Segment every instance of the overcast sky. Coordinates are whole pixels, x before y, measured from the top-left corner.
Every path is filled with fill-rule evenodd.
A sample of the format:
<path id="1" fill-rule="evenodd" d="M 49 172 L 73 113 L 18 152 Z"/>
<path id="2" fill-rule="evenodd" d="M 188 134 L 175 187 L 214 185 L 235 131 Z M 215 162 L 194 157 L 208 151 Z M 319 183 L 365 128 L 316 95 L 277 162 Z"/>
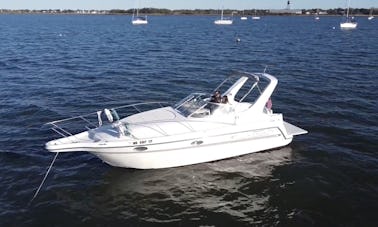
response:
<path id="1" fill-rule="evenodd" d="M 254 8 L 263 9 L 281 9 L 286 8 L 287 0 L 0 0 L 0 9 L 106 9 L 130 9 L 135 7 L 139 4 L 140 8 L 146 7 L 175 9 L 216 9 L 224 7 L 226 9 L 250 9 Z M 347 0 L 291 0 L 291 9 L 303 9 L 320 8 L 324 9 L 337 8 L 345 8 Z M 374 7 L 378 8 L 378 0 L 351 0 L 350 7 L 353 8 L 369 8 Z"/>

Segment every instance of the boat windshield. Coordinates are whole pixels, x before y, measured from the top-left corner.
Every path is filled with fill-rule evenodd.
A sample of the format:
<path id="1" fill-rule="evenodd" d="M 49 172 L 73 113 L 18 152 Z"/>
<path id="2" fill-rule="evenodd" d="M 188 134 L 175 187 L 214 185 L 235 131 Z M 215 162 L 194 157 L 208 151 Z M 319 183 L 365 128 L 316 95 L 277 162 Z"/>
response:
<path id="1" fill-rule="evenodd" d="M 200 118 L 207 117 L 216 113 L 219 114 L 226 114 L 230 112 L 230 106 L 226 104 L 222 103 L 212 102 L 209 94 L 201 93 L 193 93 L 188 96 L 179 102 L 175 105 L 175 109 L 183 115 L 183 116 L 188 117 Z"/>
<path id="2" fill-rule="evenodd" d="M 263 74 L 255 73 L 256 74 L 241 73 L 239 72 L 234 74 L 227 78 L 213 91 L 211 95 L 207 93 L 193 93 L 180 101 L 174 107 L 179 113 L 186 117 L 193 117 L 200 118 L 210 116 L 214 116 L 227 115 L 231 113 L 236 109 L 239 111 L 246 108 L 251 108 L 270 83 L 270 79 L 264 78 Z M 267 100 L 269 97 L 266 97 Z"/>
<path id="3" fill-rule="evenodd" d="M 180 113 L 186 117 L 190 116 L 197 111 L 205 106 L 206 106 L 210 99 L 210 95 L 203 93 L 192 93 L 185 98 L 180 101 L 175 105 L 175 109 L 180 112 Z"/>

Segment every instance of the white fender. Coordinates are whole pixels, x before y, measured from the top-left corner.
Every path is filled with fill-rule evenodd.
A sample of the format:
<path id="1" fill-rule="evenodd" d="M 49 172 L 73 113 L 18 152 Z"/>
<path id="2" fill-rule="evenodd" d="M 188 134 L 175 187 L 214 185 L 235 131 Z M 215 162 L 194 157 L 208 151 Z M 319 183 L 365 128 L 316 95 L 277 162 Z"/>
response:
<path id="1" fill-rule="evenodd" d="M 113 122 L 113 118 L 112 114 L 109 109 L 106 109 L 105 107 L 104 112 L 109 122 L 112 123 Z"/>
<path id="2" fill-rule="evenodd" d="M 101 115 L 102 111 L 97 111 L 97 114 L 99 127 L 102 126 L 102 122 Z"/>
<path id="3" fill-rule="evenodd" d="M 118 114 L 114 108 L 112 108 L 111 111 L 112 114 L 117 121 L 121 120 L 120 119 L 119 115 Z"/>

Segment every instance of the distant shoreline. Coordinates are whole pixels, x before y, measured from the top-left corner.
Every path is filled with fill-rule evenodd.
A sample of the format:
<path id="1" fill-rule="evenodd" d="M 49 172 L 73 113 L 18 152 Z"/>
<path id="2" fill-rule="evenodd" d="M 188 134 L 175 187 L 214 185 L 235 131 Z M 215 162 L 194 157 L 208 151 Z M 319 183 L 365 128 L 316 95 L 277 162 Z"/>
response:
<path id="1" fill-rule="evenodd" d="M 337 8 L 335 9 L 329 9 L 325 10 L 319 9 L 284 9 L 280 10 L 262 9 L 252 9 L 238 10 L 228 9 L 224 10 L 224 15 L 245 16 L 252 16 L 256 15 L 261 16 L 311 16 L 315 15 L 324 16 L 341 16 L 345 14 L 345 9 L 341 8 Z M 132 9 L 124 10 L 120 9 L 104 10 L 92 10 L 78 9 L 74 10 L 68 9 L 60 10 L 62 9 L 50 9 L 36 10 L 22 9 L 18 10 L 0 9 L 0 14 L 49 14 L 56 15 L 60 14 L 67 15 L 132 15 L 134 10 Z M 219 9 L 204 9 L 186 10 L 188 9 L 175 10 L 151 8 L 143 8 L 139 10 L 139 14 L 150 15 L 173 15 L 204 16 L 208 15 L 213 16 L 219 15 Z M 368 16 L 371 9 L 359 8 L 361 9 L 351 9 L 351 14 L 355 16 Z M 375 15 L 374 11 L 378 11 L 378 9 L 374 9 L 372 14 Z"/>
<path id="2" fill-rule="evenodd" d="M 132 16 L 132 14 L 109 13 L 103 14 L 88 14 L 68 13 L 1 13 L 0 11 L 0 15 L 49 15 L 53 16 L 62 15 L 83 16 Z M 145 15 L 152 16 L 219 16 L 219 14 L 189 14 L 191 15 L 185 14 L 147 14 Z M 261 16 L 270 16 L 274 17 L 278 16 L 293 17 L 314 17 L 314 15 L 298 15 L 292 14 L 294 15 L 286 14 L 270 14 L 268 15 L 258 15 Z M 319 15 L 319 17 L 340 17 L 344 15 L 342 15 Z M 362 14 L 353 14 L 354 17 L 367 17 L 370 15 Z M 255 15 L 239 15 L 237 14 L 233 16 L 235 17 L 239 17 L 244 16 L 251 17 Z"/>

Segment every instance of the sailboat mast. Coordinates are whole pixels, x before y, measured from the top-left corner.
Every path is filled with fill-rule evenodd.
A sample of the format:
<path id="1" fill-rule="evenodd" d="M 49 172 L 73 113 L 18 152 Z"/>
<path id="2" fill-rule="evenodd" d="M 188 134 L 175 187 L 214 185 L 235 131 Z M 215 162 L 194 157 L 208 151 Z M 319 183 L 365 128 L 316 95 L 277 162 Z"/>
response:
<path id="1" fill-rule="evenodd" d="M 348 0 L 347 3 L 347 18 L 349 18 L 349 8 L 350 0 Z"/>

